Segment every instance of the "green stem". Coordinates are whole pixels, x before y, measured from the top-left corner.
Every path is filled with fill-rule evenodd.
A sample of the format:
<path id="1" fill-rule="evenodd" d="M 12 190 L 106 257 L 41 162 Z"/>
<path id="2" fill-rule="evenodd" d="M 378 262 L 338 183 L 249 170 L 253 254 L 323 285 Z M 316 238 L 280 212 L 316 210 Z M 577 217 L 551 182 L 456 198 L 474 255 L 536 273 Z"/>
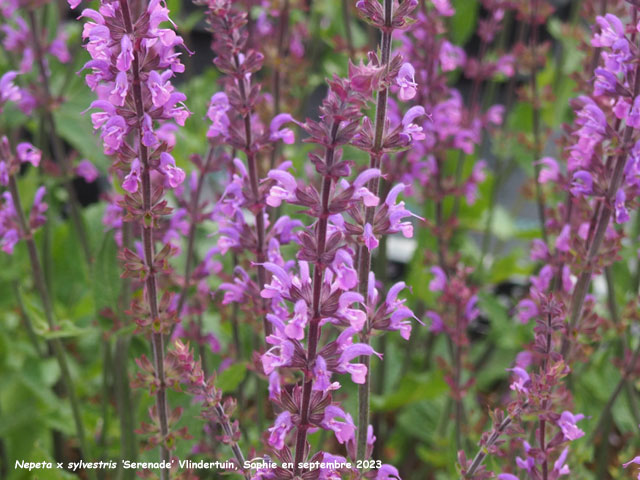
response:
<path id="1" fill-rule="evenodd" d="M 152 332 L 151 339 L 155 373 L 158 383 L 156 394 L 156 406 L 161 439 L 160 446 L 160 452 L 161 460 L 168 464 L 171 460 L 169 449 L 165 443 L 169 432 L 168 420 L 169 416 L 169 408 L 167 402 L 166 387 L 164 367 L 164 334 L 160 332 Z M 136 47 L 133 52 L 132 68 L 133 82 L 133 95 L 137 120 L 138 144 L 139 159 L 142 165 L 142 172 L 141 176 L 143 209 L 147 214 L 151 211 L 151 174 L 147 147 L 142 142 L 142 119 L 145 113 L 143 102 L 140 75 L 140 62 L 138 50 Z M 142 224 L 144 259 L 148 272 L 145 282 L 146 298 L 151 319 L 155 320 L 159 317 L 157 280 L 154 265 L 153 221 Z M 128 34 L 135 36 L 128 0 L 119 0 L 125 27 Z M 160 480 L 168 480 L 170 476 L 170 469 L 160 469 Z"/>
<path id="2" fill-rule="evenodd" d="M 88 266 L 93 262 L 86 230 L 80 211 L 79 202 L 74 188 L 70 178 L 71 170 L 71 166 L 65 154 L 61 139 L 57 133 L 56 123 L 51 110 L 53 104 L 53 100 L 49 83 L 48 71 L 45 62 L 44 54 L 40 39 L 40 32 L 37 26 L 37 19 L 33 10 L 29 10 L 28 15 L 36 63 L 40 74 L 41 84 L 45 98 L 44 119 L 48 125 L 51 144 L 51 152 L 55 163 L 61 167 L 64 177 L 64 186 L 69 197 L 69 210 L 72 222 Z"/>
<path id="3" fill-rule="evenodd" d="M 545 202 L 541 184 L 539 178 L 541 168 L 538 162 L 540 158 L 542 150 L 540 128 L 540 103 L 537 79 L 537 57 L 538 27 L 536 23 L 536 16 L 538 4 L 538 0 L 532 0 L 530 21 L 531 23 L 531 32 L 530 47 L 532 59 L 532 70 L 530 79 L 532 94 L 532 126 L 534 142 L 534 158 L 533 160 L 535 180 L 535 192 L 537 208 L 541 231 L 544 242 L 548 245 L 548 237 L 546 227 Z"/>
<path id="4" fill-rule="evenodd" d="M 9 179 L 9 189 L 19 223 L 28 251 L 34 285 L 39 294 L 48 326 L 52 333 L 58 328 L 54 317 L 53 307 L 47 287 L 32 232 L 23 211 L 15 176 L 11 175 Z M 88 446 L 82 421 L 80 406 L 76 394 L 62 343 L 59 338 L 53 338 L 48 341 L 60 368 L 62 382 L 69 399 L 81 455 L 83 459 L 89 460 L 88 451 Z M 91 471 L 89 476 L 93 477 Z"/>
<path id="5" fill-rule="evenodd" d="M 358 386 L 358 414 L 357 437 L 357 460 L 364 460 L 366 456 L 367 436 L 369 422 L 370 402 L 370 356 L 362 356 L 359 361 L 366 366 L 365 382 Z M 370 157 L 370 168 L 380 168 L 382 153 L 382 147 L 387 113 L 388 89 L 384 88 L 377 93 L 377 97 L 374 130 L 375 128 L 374 141 Z M 393 0 L 384 0 L 384 10 L 385 28 L 382 33 L 381 40 L 381 64 L 388 72 L 390 60 L 392 37 Z M 358 254 L 358 277 L 359 293 L 367 299 L 367 292 L 368 276 L 371 269 L 371 253 L 366 246 L 360 244 Z M 368 344 L 370 340 L 370 327 L 368 319 L 361 334 L 361 342 Z M 379 178 L 374 178 L 369 183 L 367 187 L 374 195 L 379 196 Z M 375 211 L 375 207 L 366 207 L 365 212 L 365 223 L 372 224 Z"/>

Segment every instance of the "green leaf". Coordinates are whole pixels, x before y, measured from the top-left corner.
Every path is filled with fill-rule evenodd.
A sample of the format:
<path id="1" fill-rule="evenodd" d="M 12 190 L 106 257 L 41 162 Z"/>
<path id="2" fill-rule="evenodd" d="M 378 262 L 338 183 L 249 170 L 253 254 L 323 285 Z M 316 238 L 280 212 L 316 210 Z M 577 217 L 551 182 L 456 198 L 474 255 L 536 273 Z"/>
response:
<path id="1" fill-rule="evenodd" d="M 102 170 L 106 171 L 107 165 L 107 161 L 104 155 L 98 139 L 94 132 L 88 113 L 82 116 L 78 113 L 88 108 L 94 98 L 89 90 L 86 87 L 82 86 L 70 92 L 70 96 L 62 103 L 58 109 L 53 112 L 58 133 L 61 137 L 75 148 L 82 156 L 87 158 Z"/>
<path id="2" fill-rule="evenodd" d="M 216 383 L 217 387 L 224 393 L 229 393 L 235 390 L 245 378 L 246 374 L 247 368 L 245 363 L 237 363 L 227 368 L 221 373 L 218 375 Z"/>
<path id="3" fill-rule="evenodd" d="M 118 305 L 122 286 L 122 281 L 120 277 L 120 270 L 117 259 L 118 248 L 112 235 L 105 236 L 95 261 L 93 275 L 93 291 L 96 309 L 98 312 L 107 306 L 115 310 Z"/>
<path id="4" fill-rule="evenodd" d="M 455 15 L 451 17 L 450 36 L 453 43 L 459 45 L 464 45 L 469 39 L 475 30 L 479 6 L 477 0 L 453 0 L 453 5 L 456 11 Z"/>
<path id="5" fill-rule="evenodd" d="M 34 327 L 34 330 L 45 339 L 68 338 L 76 337 L 88 334 L 93 332 L 93 330 L 89 328 L 83 328 L 77 327 L 70 319 L 62 319 L 57 325 L 54 330 L 46 329 L 45 331 L 39 330 Z"/>
<path id="6" fill-rule="evenodd" d="M 421 400 L 435 398 L 444 393 L 448 388 L 441 371 L 436 371 L 423 374 L 410 374 L 402 378 L 399 385 L 396 390 L 389 394 L 382 396 L 372 396 L 372 411 L 391 411 L 415 402 Z"/>

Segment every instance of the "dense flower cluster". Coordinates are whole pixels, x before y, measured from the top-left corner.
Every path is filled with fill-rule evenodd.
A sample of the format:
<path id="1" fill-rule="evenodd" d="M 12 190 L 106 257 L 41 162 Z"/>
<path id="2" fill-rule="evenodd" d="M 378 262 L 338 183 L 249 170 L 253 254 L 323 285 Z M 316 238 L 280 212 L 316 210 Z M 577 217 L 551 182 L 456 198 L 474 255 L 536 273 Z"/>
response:
<path id="1" fill-rule="evenodd" d="M 182 126 L 190 114 L 183 102 L 186 97 L 172 86 L 170 78 L 184 70 L 177 47 L 184 47 L 183 39 L 172 30 L 161 25 L 170 21 L 168 8 L 159 0 L 152 0 L 140 12 L 133 8 L 127 0 L 115 1 L 104 0 L 98 10 L 84 9 L 80 17 L 88 19 L 84 26 L 82 36 L 86 41 L 86 48 L 92 58 L 84 67 L 87 83 L 99 98 L 91 104 L 91 120 L 95 129 L 100 131 L 104 153 L 113 156 L 115 175 L 122 178 L 122 187 L 126 192 L 120 205 L 124 210 L 124 220 L 140 227 L 142 231 L 142 247 L 135 252 L 124 246 L 120 256 L 124 263 L 124 275 L 137 278 L 144 283 L 144 300 L 134 299 L 131 312 L 139 327 L 151 335 L 154 361 L 148 381 L 157 400 L 152 415 L 153 424 L 143 430 L 151 434 L 150 441 L 160 446 L 163 460 L 169 460 L 174 437 L 181 432 L 169 432 L 169 424 L 175 422 L 177 411 L 170 417 L 166 396 L 164 348 L 164 337 L 175 323 L 175 310 L 171 309 L 171 294 L 165 293 L 159 302 L 157 276 L 167 269 L 167 260 L 175 251 L 170 238 L 164 238 L 164 247 L 156 253 L 154 231 L 162 217 L 171 211 L 163 197 L 165 188 L 172 189 L 181 185 L 186 175 L 177 165 L 170 152 L 175 144 L 174 122 Z M 167 476 L 167 470 L 162 470 L 162 475 Z"/>
<path id="2" fill-rule="evenodd" d="M 569 2 L 571 13 L 550 0 L 334 0 L 194 0 L 184 32 L 197 44 L 203 22 L 210 29 L 215 71 L 188 77 L 180 87 L 194 104 L 206 87 L 199 80 L 216 78 L 197 126 L 174 77 L 185 70 L 181 55 L 189 51 L 163 0 L 101 0 L 88 9 L 78 0 L 67 2 L 83 22 L 74 37 L 73 16 L 47 0 L 0 0 L 0 114 L 0 248 L 16 266 L 0 276 L 15 288 L 5 329 L 30 336 L 14 366 L 35 358 L 58 365 L 28 373 L 58 375 L 35 399 L 57 413 L 60 399 L 69 404 L 76 432 L 56 432 L 52 443 L 56 461 L 74 455 L 88 462 L 98 449 L 115 458 L 114 436 L 120 434 L 120 458 L 136 457 L 139 441 L 160 451 L 159 478 L 197 478 L 197 467 L 178 465 L 174 451 L 199 459 L 233 457 L 224 472 L 251 480 L 399 480 L 405 474 L 483 480 L 557 480 L 595 471 L 615 477 L 612 463 L 635 477 L 640 458 L 631 448 L 619 448 L 627 438 L 616 399 L 623 391 L 635 417 L 640 348 L 637 342 L 640 217 L 636 219 L 640 191 L 640 0 Z M 500 198 L 514 171 L 531 172 L 518 195 L 536 203 L 539 228 Z M 96 408 L 96 380 L 74 388 L 75 369 L 90 357 L 104 368 L 102 409 Z M 84 93 L 94 97 L 83 106 L 96 138 L 77 138 L 69 112 Z M 67 255 L 77 240 L 85 257 L 62 282 L 56 276 L 59 251 Z M 76 56 L 88 88 L 72 92 L 57 63 L 70 64 Z M 102 201 L 84 211 L 78 197 L 86 185 Z M 139 333 L 150 340 L 149 353 L 138 355 L 132 375 L 130 347 L 140 350 Z M 150 416 L 138 429 L 134 414 L 145 401 Z M 577 395 L 592 387 L 601 412 Z M 70 53 L 74 38 L 85 45 L 84 59 Z M 199 413 L 203 423 L 195 429 L 182 410 Z M 92 234 L 99 210 L 106 235 Z M 99 338 L 104 359 L 93 355 L 93 337 Z M 100 335 L 80 336 L 89 327 L 103 328 Z M 130 386 L 147 392 L 140 405 Z M 108 260 L 121 262 L 120 282 Z M 472 440 L 479 439 L 477 454 L 467 457 Z M 517 253 L 534 236 L 526 259 Z M 23 207 L 20 190 L 35 196 Z M 598 385 L 582 375 L 597 370 Z M 114 409 L 120 425 L 108 422 Z M 21 284 L 26 268 L 33 280 Z M 575 50 L 578 37 L 590 40 Z M 265 463 L 247 467 L 247 458 Z M 302 119 L 319 106 L 317 117 Z"/>
<path id="3" fill-rule="evenodd" d="M 538 272 L 531 277 L 529 294 L 519 302 L 516 313 L 523 324 L 535 320 L 535 340 L 528 350 L 521 353 L 511 369 L 514 380 L 510 387 L 519 397 L 508 409 L 512 417 L 517 418 L 524 412 L 537 415 L 536 446 L 518 438 L 525 456 L 516 458 L 516 466 L 532 478 L 558 478 L 571 472 L 566 464 L 569 451 L 568 443 L 585 435 L 576 424 L 585 417 L 565 410 L 571 403 L 571 395 L 562 381 L 572 370 L 571 366 L 580 359 L 587 344 L 598 338 L 597 328 L 605 321 L 595 311 L 595 298 L 587 292 L 592 279 L 616 261 L 624 233 L 614 226 L 629 221 L 628 210 L 633 207 L 630 199 L 638 194 L 636 161 L 637 135 L 634 108 L 640 85 L 638 70 L 634 68 L 632 43 L 621 20 L 611 13 L 596 18 L 596 27 L 590 45 L 599 49 L 601 64 L 595 70 L 592 81 L 593 95 L 583 95 L 574 100 L 575 121 L 570 132 L 565 169 L 555 158 L 545 157 L 540 160 L 538 183 L 566 193 L 566 197 L 553 208 L 547 208 L 545 228 L 553 239 L 549 244 L 539 238 L 533 241 L 530 259 L 543 263 Z M 505 433 L 504 418 L 498 415 L 492 432 L 484 436 L 481 444 L 495 454 L 498 443 L 496 433 Z M 497 477 L 511 480 L 519 477 L 505 473 Z M 485 478 L 486 472 L 478 468 L 476 478 Z"/>

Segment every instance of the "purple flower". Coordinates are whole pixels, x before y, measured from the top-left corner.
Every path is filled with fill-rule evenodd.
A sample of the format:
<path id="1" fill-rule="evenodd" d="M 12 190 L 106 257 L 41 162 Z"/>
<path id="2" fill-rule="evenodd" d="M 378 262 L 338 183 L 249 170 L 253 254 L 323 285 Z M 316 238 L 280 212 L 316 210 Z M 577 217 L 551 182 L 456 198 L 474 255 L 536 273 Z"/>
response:
<path id="1" fill-rule="evenodd" d="M 363 237 L 364 243 L 368 250 L 371 251 L 378 247 L 379 242 L 373 232 L 373 229 L 370 223 L 366 223 L 364 227 Z"/>
<path id="2" fill-rule="evenodd" d="M 274 370 L 269 376 L 268 384 L 269 398 L 270 400 L 274 400 L 278 398 L 281 394 L 281 390 L 280 377 L 277 370 Z"/>
<path id="3" fill-rule="evenodd" d="M 569 449 L 567 446 L 563 451 L 554 464 L 553 472 L 554 472 L 556 476 L 567 475 L 570 473 L 569 467 L 565 464 Z"/>
<path id="4" fill-rule="evenodd" d="M 636 128 L 640 128 L 640 95 L 635 98 L 631 109 L 626 119 L 627 125 Z"/>
<path id="5" fill-rule="evenodd" d="M 348 345 L 342 352 L 339 359 L 339 364 L 336 370 L 340 373 L 349 373 L 353 382 L 359 384 L 363 384 L 365 381 L 365 376 L 368 368 L 363 364 L 352 364 L 348 362 L 359 356 L 369 356 L 373 354 L 377 355 L 381 359 L 382 355 L 378 353 L 369 345 L 362 343 Z"/>
<path id="6" fill-rule="evenodd" d="M 572 195 L 576 196 L 589 195 L 593 193 L 593 179 L 591 174 L 587 171 L 583 170 L 579 170 L 573 174 L 573 179 L 570 190 Z"/>
<path id="7" fill-rule="evenodd" d="M 101 136 L 103 140 L 105 154 L 112 154 L 119 150 L 123 143 L 126 135 L 128 132 L 128 127 L 124 118 L 118 115 L 114 115 L 107 120 L 103 127 Z"/>
<path id="8" fill-rule="evenodd" d="M 295 202 L 297 197 L 295 192 L 297 188 L 297 181 L 291 174 L 283 170 L 276 169 L 269 172 L 267 176 L 271 179 L 277 181 L 276 185 L 272 186 L 266 198 L 266 203 L 270 206 L 277 207 L 281 205 L 282 201 Z"/>
<path id="9" fill-rule="evenodd" d="M 554 158 L 550 157 L 544 157 L 536 163 L 543 166 L 540 170 L 538 178 L 539 183 L 544 184 L 548 182 L 557 182 L 559 175 L 559 168 L 558 164 Z"/>
<path id="10" fill-rule="evenodd" d="M 431 0 L 434 6 L 440 15 L 445 16 L 452 16 L 455 14 L 455 10 L 452 6 L 449 0 Z"/>
<path id="11" fill-rule="evenodd" d="M 523 445 L 525 452 L 527 455 L 526 460 L 524 460 L 520 457 L 516 457 L 516 465 L 520 468 L 530 473 L 532 472 L 535 466 L 535 459 L 529 455 L 531 448 L 530 444 L 526 441 L 523 441 Z"/>
<path id="12" fill-rule="evenodd" d="M 158 138 L 153 129 L 153 122 L 150 116 L 145 113 L 141 124 L 142 130 L 142 144 L 148 147 L 155 147 L 158 143 Z"/>
<path id="13" fill-rule="evenodd" d="M 114 105 L 119 106 L 123 106 L 129 89 L 128 77 L 126 72 L 118 72 L 115 82 L 114 87 L 110 92 L 109 101 Z"/>
<path id="14" fill-rule="evenodd" d="M 82 178 L 88 183 L 92 183 L 98 178 L 99 174 L 98 170 L 96 168 L 89 160 L 83 159 L 76 165 L 75 169 L 75 173 Z"/>
<path id="15" fill-rule="evenodd" d="M 7 186 L 8 186 L 9 182 L 9 170 L 6 162 L 4 161 L 0 161 L 0 185 Z"/>
<path id="16" fill-rule="evenodd" d="M 354 435 L 356 428 L 350 414 L 346 413 L 339 407 L 335 405 L 328 405 L 325 410 L 322 422 L 323 427 L 334 432 L 339 443 L 343 444 L 350 439 Z M 341 418 L 345 420 L 343 421 L 337 420 Z"/>
<path id="17" fill-rule="evenodd" d="M 6 231 L 0 231 L 1 235 L 0 248 L 6 253 L 10 255 L 13 254 L 15 246 L 18 242 L 20 238 L 18 231 L 15 229 L 10 229 Z"/>
<path id="18" fill-rule="evenodd" d="M 275 421 L 273 426 L 269 429 L 270 435 L 268 441 L 270 446 L 276 449 L 284 449 L 285 439 L 289 431 L 293 428 L 293 424 L 291 420 L 291 413 L 285 410 L 279 414 Z"/>
<path id="19" fill-rule="evenodd" d="M 621 188 L 617 191 L 614 204 L 615 208 L 615 220 L 617 224 L 629 222 L 630 218 L 628 210 L 625 205 L 626 197 L 625 191 Z"/>
<path id="20" fill-rule="evenodd" d="M 387 233 L 394 233 L 401 232 L 405 238 L 411 238 L 413 235 L 413 226 L 411 222 L 407 221 L 400 221 L 404 218 L 409 217 L 414 217 L 422 220 L 422 218 L 414 214 L 410 211 L 406 209 L 404 201 L 396 203 L 397 197 L 406 187 L 404 184 L 398 184 L 390 190 L 385 201 L 388 208 L 389 222 L 390 225 Z"/>
<path id="21" fill-rule="evenodd" d="M 444 325 L 440 315 L 433 311 L 429 311 L 424 315 L 431 320 L 431 324 L 428 330 L 433 333 L 441 333 L 444 329 Z"/>
<path id="22" fill-rule="evenodd" d="M 42 225 L 46 222 L 46 218 L 44 214 L 48 210 L 48 205 L 43 200 L 46 194 L 46 188 L 43 186 L 41 186 L 37 189 L 31 209 L 29 217 L 29 224 L 31 229 L 34 230 Z"/>
<path id="23" fill-rule="evenodd" d="M 286 144 L 293 144 L 295 141 L 295 137 L 294 133 L 291 129 L 287 128 L 281 129 L 282 125 L 286 123 L 293 122 L 295 123 L 295 121 L 291 115 L 287 113 L 282 113 L 275 116 L 272 121 L 270 125 L 270 135 L 269 139 L 272 141 L 282 140 Z"/>
<path id="24" fill-rule="evenodd" d="M 552 265 L 545 265 L 540 271 L 537 276 L 529 277 L 533 288 L 539 292 L 545 292 L 549 287 L 554 274 Z"/>
<path id="25" fill-rule="evenodd" d="M 429 284 L 429 289 L 433 292 L 440 291 L 444 290 L 446 286 L 447 280 L 446 274 L 442 268 L 438 266 L 433 266 L 430 270 L 434 277 Z"/>
<path id="26" fill-rule="evenodd" d="M 497 126 L 501 125 L 503 121 L 505 109 L 504 105 L 493 105 L 487 110 L 486 117 L 487 121 Z"/>
<path id="27" fill-rule="evenodd" d="M 519 302 L 518 307 L 518 318 L 521 323 L 525 324 L 532 318 L 538 315 L 538 309 L 536 304 L 533 300 L 529 299 L 524 299 Z"/>
<path id="28" fill-rule="evenodd" d="M 602 95 L 608 93 L 615 93 L 617 88 L 618 82 L 616 75 L 605 69 L 601 68 L 596 68 L 594 74 L 595 72 L 594 89 L 594 95 Z"/>
<path id="29" fill-rule="evenodd" d="M 500 480 L 520 480 L 515 475 L 507 473 L 502 473 L 497 476 L 497 479 Z"/>
<path id="30" fill-rule="evenodd" d="M 295 305 L 294 310 L 294 315 L 285 328 L 285 334 L 290 338 L 300 340 L 304 338 L 305 329 L 308 319 L 308 310 L 306 302 L 303 300 L 298 300 Z"/>
<path id="31" fill-rule="evenodd" d="M 477 307 L 478 299 L 477 295 L 473 295 L 468 301 L 465 307 L 465 316 L 468 321 L 471 322 L 477 318 L 480 313 L 479 309 Z"/>
<path id="32" fill-rule="evenodd" d="M 620 19 L 614 15 L 609 13 L 604 16 L 596 16 L 596 22 L 601 29 L 601 33 L 594 34 L 594 35 L 591 41 L 592 46 L 597 47 L 611 47 L 624 39 L 624 33 L 625 31 L 624 26 Z"/>
<path id="33" fill-rule="evenodd" d="M 563 252 L 568 252 L 570 249 L 570 225 L 566 224 L 568 225 L 564 225 L 560 233 L 556 239 L 555 246 L 556 250 Z"/>
<path id="34" fill-rule="evenodd" d="M 184 181 L 185 177 L 184 171 L 176 166 L 175 161 L 172 155 L 166 152 L 162 152 L 160 155 L 160 163 L 158 167 L 158 170 L 165 175 L 166 182 L 168 183 L 171 188 L 175 188 L 180 185 Z"/>
<path id="35" fill-rule="evenodd" d="M 216 92 L 211 98 L 207 114 L 212 123 L 207 133 L 207 138 L 214 138 L 218 136 L 225 138 L 228 136 L 228 130 L 230 122 L 226 112 L 230 109 L 230 105 L 227 95 L 223 92 Z"/>
<path id="36" fill-rule="evenodd" d="M 575 415 L 568 411 L 562 412 L 560 419 L 556 422 L 561 429 L 566 441 L 567 440 L 572 441 L 582 437 L 585 433 L 577 426 L 577 422 L 585 418 L 583 414 L 577 414 Z"/>
<path id="37" fill-rule="evenodd" d="M 8 71 L 0 77 L 0 113 L 2 110 L 2 105 L 9 101 L 17 102 L 21 99 L 21 94 L 20 90 L 13 82 L 17 75 L 17 72 L 13 71 Z"/>
<path id="38" fill-rule="evenodd" d="M 443 72 L 447 72 L 452 71 L 463 65 L 466 60 L 466 55 L 463 49 L 448 42 L 445 39 L 442 43 L 439 54 L 439 59 L 441 66 Z"/>
<path id="39" fill-rule="evenodd" d="M 377 206 L 379 202 L 379 198 L 367 189 L 365 185 L 369 183 L 370 180 L 381 176 L 381 171 L 375 168 L 371 168 L 365 170 L 357 176 L 352 185 L 355 191 L 352 198 L 355 199 L 361 199 L 366 207 L 372 207 Z M 348 188 L 348 182 L 344 181 L 344 186 Z"/>
<path id="40" fill-rule="evenodd" d="M 640 456 L 636 456 L 631 460 L 627 462 L 622 465 L 625 470 L 630 464 L 640 465 Z M 640 480 L 640 472 L 638 472 L 638 474 L 637 479 Z"/>
<path id="41" fill-rule="evenodd" d="M 528 373 L 522 367 L 515 366 L 506 370 L 515 373 L 516 380 L 510 384 L 510 389 L 517 392 L 528 393 L 528 386 L 530 382 L 530 377 Z"/>
<path id="42" fill-rule="evenodd" d="M 20 162 L 25 163 L 31 163 L 34 167 L 38 167 L 41 159 L 41 151 L 28 142 L 22 142 L 17 145 L 16 150 L 17 155 Z"/>
<path id="43" fill-rule="evenodd" d="M 391 465 L 387 464 L 383 464 L 378 470 L 375 479 L 378 480 L 402 480 L 397 469 Z"/>
<path id="44" fill-rule="evenodd" d="M 121 40 L 120 45 L 121 50 L 117 57 L 116 66 L 119 71 L 124 72 L 128 71 L 130 69 L 133 58 L 133 45 L 128 34 L 123 35 Z"/>
<path id="45" fill-rule="evenodd" d="M 315 364 L 312 370 L 314 380 L 313 389 L 315 391 L 327 392 L 333 390 L 337 390 L 341 385 L 337 382 L 331 383 L 331 373 L 327 367 L 325 359 L 320 354 L 316 358 Z"/>
<path id="46" fill-rule="evenodd" d="M 419 117 L 425 116 L 426 114 L 424 107 L 420 106 L 414 106 L 407 111 L 403 117 L 402 122 L 403 129 L 402 134 L 407 137 L 409 141 L 416 140 L 422 140 L 426 138 L 426 136 L 423 132 L 422 126 L 415 124 L 414 121 Z"/>
<path id="47" fill-rule="evenodd" d="M 417 83 L 415 81 L 415 68 L 409 63 L 404 63 L 400 68 L 396 81 L 397 84 L 400 88 L 398 97 L 402 101 L 407 101 L 412 99 L 416 94 Z"/>
<path id="48" fill-rule="evenodd" d="M 534 239 L 532 242 L 530 257 L 532 261 L 546 260 L 549 254 L 548 248 L 546 244 L 543 240 L 539 239 Z"/>
<path id="49" fill-rule="evenodd" d="M 154 70 L 149 73 L 149 77 L 147 83 L 151 95 L 152 103 L 155 107 L 162 107 L 168 102 L 174 89 L 169 80 L 174 73 L 169 69 L 161 74 Z"/>
<path id="50" fill-rule="evenodd" d="M 137 191 L 140 179 L 141 171 L 141 165 L 139 159 L 135 158 L 132 162 L 129 174 L 125 177 L 121 187 L 128 192 L 133 193 Z"/>

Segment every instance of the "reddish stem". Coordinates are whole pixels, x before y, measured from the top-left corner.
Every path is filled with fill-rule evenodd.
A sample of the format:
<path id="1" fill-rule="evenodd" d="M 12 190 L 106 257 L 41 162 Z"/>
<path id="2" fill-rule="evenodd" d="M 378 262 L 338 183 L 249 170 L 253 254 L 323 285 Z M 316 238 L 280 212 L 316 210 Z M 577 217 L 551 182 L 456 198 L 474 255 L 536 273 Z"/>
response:
<path id="1" fill-rule="evenodd" d="M 141 182 L 142 186 L 143 208 L 147 215 L 151 210 L 151 184 L 149 160 L 147 147 L 142 143 L 142 120 L 145 113 L 143 103 L 140 75 L 140 66 L 137 42 L 133 42 L 135 46 L 133 52 L 132 68 L 133 82 L 132 87 L 137 119 L 138 143 L 139 158 L 142 164 Z M 160 332 L 154 332 L 152 336 L 152 346 L 155 370 L 158 383 L 156 394 L 156 406 L 162 440 L 160 445 L 161 453 L 161 459 L 166 462 L 171 462 L 170 453 L 165 442 L 168 435 L 168 411 L 164 367 L 164 335 Z M 149 272 L 145 281 L 147 302 L 152 320 L 159 319 L 157 283 L 154 265 L 153 222 L 143 222 L 143 240 L 144 260 Z M 133 36 L 134 32 L 128 0 L 119 0 L 127 33 Z M 169 479 L 169 469 L 161 469 L 161 480 Z"/>
<path id="2" fill-rule="evenodd" d="M 320 304 L 325 265 L 318 260 L 314 265 L 313 280 L 313 316 L 309 326 L 307 356 L 307 371 L 305 371 L 305 379 L 300 416 L 300 422 L 297 428 L 294 470 L 294 475 L 300 474 L 299 464 L 304 461 L 304 454 L 308 430 L 311 426 L 309 422 L 310 412 L 310 402 L 313 384 L 313 380 L 308 370 L 315 360 L 320 333 L 320 328 L 319 324 L 322 317 L 320 309 Z M 332 180 L 330 176 L 324 176 L 322 186 L 322 213 L 316 225 L 317 251 L 317 259 L 321 258 L 325 249 L 329 211 L 329 202 Z M 325 150 L 325 162 L 328 168 L 333 164 L 335 149 L 335 142 L 340 122 L 334 122 L 331 133 L 331 144 Z"/>

